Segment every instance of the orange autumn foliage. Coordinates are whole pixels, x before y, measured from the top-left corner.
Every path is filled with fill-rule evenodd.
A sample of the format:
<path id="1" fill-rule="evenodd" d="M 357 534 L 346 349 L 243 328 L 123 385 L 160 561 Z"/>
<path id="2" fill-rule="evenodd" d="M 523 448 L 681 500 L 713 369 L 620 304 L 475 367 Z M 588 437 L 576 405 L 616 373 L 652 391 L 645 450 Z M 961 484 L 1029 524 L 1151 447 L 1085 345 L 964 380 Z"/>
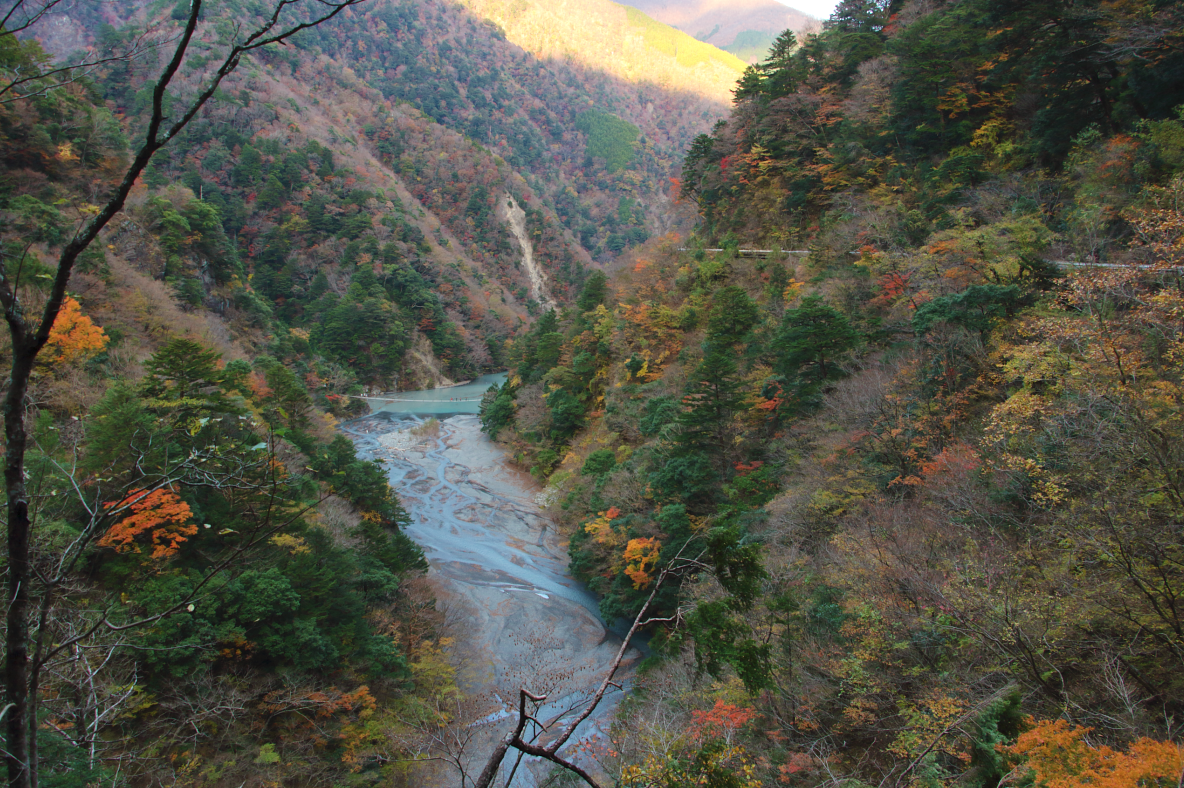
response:
<path id="1" fill-rule="evenodd" d="M 256 401 L 263 402 L 269 399 L 273 393 L 262 374 L 258 372 L 252 372 L 247 381 L 250 388 L 252 396 Z"/>
<path id="2" fill-rule="evenodd" d="M 307 692 L 293 691 L 287 687 L 267 693 L 259 704 L 259 709 L 273 717 L 292 712 L 297 713 L 302 719 L 302 726 L 312 727 L 310 716 L 321 719 L 327 719 L 335 715 L 356 712 L 372 711 L 376 708 L 377 702 L 366 685 L 362 685 L 352 692 L 344 693 L 335 687 Z"/>
<path id="3" fill-rule="evenodd" d="M 974 472 L 982 467 L 982 461 L 972 447 L 963 443 L 957 443 L 945 448 L 930 460 L 921 463 L 920 471 L 922 476 L 927 480 L 932 480 L 950 476 L 963 476 Z"/>
<path id="4" fill-rule="evenodd" d="M 198 531 L 197 526 L 189 522 L 192 516 L 190 508 L 177 494 L 168 489 L 159 489 L 151 492 L 135 490 L 123 500 L 105 504 L 108 511 L 128 509 L 133 513 L 113 526 L 98 542 L 99 546 L 112 547 L 118 552 L 141 552 L 136 538 L 148 533 L 153 546 L 151 559 L 166 558 L 176 553 L 182 543 Z"/>
<path id="5" fill-rule="evenodd" d="M 665 304 L 649 302 L 634 305 L 622 303 L 618 312 L 622 334 L 631 351 L 646 359 L 646 368 L 637 375 L 648 382 L 661 378 L 662 369 L 681 352 L 683 335 L 680 314 Z M 644 267 L 634 272 L 650 270 Z"/>
<path id="6" fill-rule="evenodd" d="M 629 541 L 624 552 L 624 558 L 626 565 L 624 572 L 633 582 L 635 590 L 647 587 L 652 580 L 651 573 L 657 563 L 660 553 L 661 543 L 654 537 L 649 538 L 636 538 Z"/>
<path id="7" fill-rule="evenodd" d="M 758 716 L 755 709 L 724 702 L 723 700 L 716 700 L 713 708 L 707 711 L 693 710 L 690 731 L 691 737 L 697 741 L 714 738 L 718 738 L 730 742 L 737 732 Z"/>
<path id="8" fill-rule="evenodd" d="M 1044 720 L 1035 723 L 1034 727 L 1020 736 L 1015 744 L 1002 750 L 1012 757 L 1026 757 L 1036 783 L 1047 788 L 1148 788 L 1154 786 L 1176 786 L 1184 770 L 1184 751 L 1179 744 L 1142 738 L 1130 745 L 1126 752 L 1118 751 L 1104 745 L 1095 748 L 1084 739 L 1092 728 L 1072 727 L 1064 720 Z"/>
<path id="9" fill-rule="evenodd" d="M 95 325 L 90 318 L 82 314 L 80 303 L 67 295 L 51 329 L 48 340 L 39 357 L 39 362 L 50 367 L 55 367 L 88 359 L 101 352 L 107 346 L 108 338 L 103 329 Z"/>

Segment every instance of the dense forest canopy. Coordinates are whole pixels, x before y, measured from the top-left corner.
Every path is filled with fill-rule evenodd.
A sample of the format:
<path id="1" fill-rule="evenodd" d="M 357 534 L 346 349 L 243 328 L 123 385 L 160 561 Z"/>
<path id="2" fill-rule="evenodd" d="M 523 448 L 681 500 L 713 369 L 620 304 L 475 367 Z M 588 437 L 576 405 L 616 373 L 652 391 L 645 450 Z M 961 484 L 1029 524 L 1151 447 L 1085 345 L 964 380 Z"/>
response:
<path id="1" fill-rule="evenodd" d="M 517 244 L 497 206 L 505 193 L 525 208 L 534 253 L 552 297 L 570 297 L 592 259 L 604 261 L 683 221 L 667 195 L 683 146 L 723 114 L 727 80 L 708 97 L 685 91 L 697 71 L 671 63 L 677 79 L 665 86 L 583 64 L 536 60 L 513 44 L 495 23 L 449 3 L 383 0 L 353 7 L 330 24 L 306 31 L 288 45 L 256 52 L 250 68 L 234 73 L 184 134 L 155 157 L 145 182 L 168 193 L 174 210 L 151 217 L 173 228 L 164 274 L 190 303 L 221 301 L 251 315 L 259 327 L 278 319 L 324 357 L 356 371 L 360 386 L 411 387 L 499 368 L 504 342 L 538 311 Z M 67 59 L 80 41 L 100 52 L 132 47 L 155 25 L 156 6 L 81 6 L 54 15 L 46 42 Z M 151 52 L 134 62 L 116 62 L 91 74 L 107 107 L 131 129 L 150 103 Z M 207 264 L 211 283 L 184 264 L 185 252 L 208 252 L 185 242 L 187 228 L 172 218 L 190 191 L 205 206 L 185 207 L 221 224 L 227 241 Z M 377 274 L 386 294 L 368 305 L 360 292 L 344 292 L 358 260 L 382 261 L 395 275 Z M 192 82 L 210 63 L 210 39 L 187 60 L 181 78 Z M 341 321 L 358 314 L 364 334 L 347 348 L 339 341 Z M 645 42 L 630 47 L 634 57 L 662 54 Z M 609 118 L 625 125 L 586 124 L 581 118 Z M 370 328 L 379 317 L 390 329 Z"/>

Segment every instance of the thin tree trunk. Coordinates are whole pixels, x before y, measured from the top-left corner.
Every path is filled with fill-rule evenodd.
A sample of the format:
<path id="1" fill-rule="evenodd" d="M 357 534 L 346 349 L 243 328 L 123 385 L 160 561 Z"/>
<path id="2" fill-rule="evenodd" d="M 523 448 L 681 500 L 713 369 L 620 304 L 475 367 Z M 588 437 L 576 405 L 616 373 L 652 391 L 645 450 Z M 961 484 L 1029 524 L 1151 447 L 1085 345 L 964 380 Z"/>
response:
<path id="1" fill-rule="evenodd" d="M 24 336 L 14 336 L 12 373 L 4 404 L 5 437 L 6 441 L 5 478 L 8 524 L 8 605 L 6 613 L 6 649 L 5 676 L 7 692 L 6 749 L 5 759 L 8 768 L 9 784 L 12 788 L 31 788 L 29 718 L 29 639 L 28 614 L 30 603 L 29 585 L 30 569 L 29 551 L 30 520 L 24 474 L 24 461 L 27 443 L 24 409 L 31 363 L 24 351 Z"/>

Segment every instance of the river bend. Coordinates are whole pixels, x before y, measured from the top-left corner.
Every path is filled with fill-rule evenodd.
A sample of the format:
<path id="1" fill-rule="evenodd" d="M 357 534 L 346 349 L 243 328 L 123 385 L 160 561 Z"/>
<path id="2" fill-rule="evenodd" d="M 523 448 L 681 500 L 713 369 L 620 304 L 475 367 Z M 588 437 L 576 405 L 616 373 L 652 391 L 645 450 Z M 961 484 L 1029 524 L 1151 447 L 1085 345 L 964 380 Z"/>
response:
<path id="1" fill-rule="evenodd" d="M 419 414 L 378 412 L 347 426 L 361 456 L 381 460 L 412 521 L 406 533 L 423 548 L 442 599 L 462 620 L 466 691 L 489 700 L 479 719 L 500 730 L 507 727 L 519 685 L 552 698 L 541 716 L 554 722 L 580 703 L 599 682 L 620 645 L 620 639 L 599 619 L 595 598 L 567 574 L 566 549 L 554 527 L 535 501 L 539 488 L 532 478 L 513 467 L 502 450 L 482 433 L 476 415 L 443 415 L 437 435 L 417 436 L 411 429 L 423 423 Z M 576 742 L 601 740 L 618 697 L 612 697 L 577 733 L 568 747 L 576 754 Z M 538 775 L 531 769 L 518 769 L 513 785 L 533 786 Z M 633 663 L 639 654 L 631 650 L 628 662 Z"/>

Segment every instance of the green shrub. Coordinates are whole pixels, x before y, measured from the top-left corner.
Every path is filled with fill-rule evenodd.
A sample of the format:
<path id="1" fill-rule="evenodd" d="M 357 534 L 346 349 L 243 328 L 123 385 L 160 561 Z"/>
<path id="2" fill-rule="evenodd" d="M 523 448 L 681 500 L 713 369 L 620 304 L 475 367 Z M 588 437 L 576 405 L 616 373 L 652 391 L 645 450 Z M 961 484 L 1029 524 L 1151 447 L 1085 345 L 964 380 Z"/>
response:
<path id="1" fill-rule="evenodd" d="M 600 449 L 591 453 L 585 461 L 580 472 L 584 475 L 597 476 L 604 475 L 612 471 L 616 465 L 616 460 L 614 452 L 609 449 Z"/>

